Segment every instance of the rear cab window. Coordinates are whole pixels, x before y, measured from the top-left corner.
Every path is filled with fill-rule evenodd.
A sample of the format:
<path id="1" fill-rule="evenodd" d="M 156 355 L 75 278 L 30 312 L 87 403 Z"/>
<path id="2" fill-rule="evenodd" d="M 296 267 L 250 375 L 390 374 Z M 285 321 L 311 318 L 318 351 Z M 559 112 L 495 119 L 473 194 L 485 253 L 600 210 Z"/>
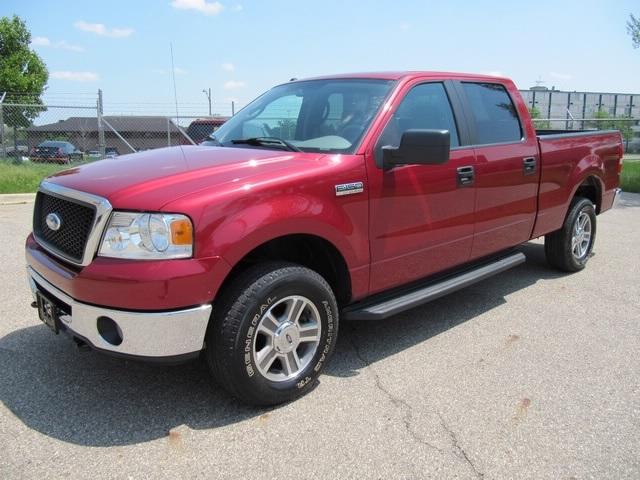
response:
<path id="1" fill-rule="evenodd" d="M 489 83 L 462 82 L 461 85 L 467 100 L 472 116 L 471 120 L 475 131 L 475 139 L 474 144 L 479 145 L 502 143 L 513 143 L 521 141 L 523 137 L 523 130 L 514 104 L 505 87 L 501 84 Z"/>

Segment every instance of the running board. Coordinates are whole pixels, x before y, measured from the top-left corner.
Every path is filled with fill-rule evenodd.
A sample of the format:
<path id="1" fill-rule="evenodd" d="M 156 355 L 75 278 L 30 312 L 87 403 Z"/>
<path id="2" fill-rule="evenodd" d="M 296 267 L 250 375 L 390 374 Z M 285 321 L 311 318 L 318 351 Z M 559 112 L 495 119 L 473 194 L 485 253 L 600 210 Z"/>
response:
<path id="1" fill-rule="evenodd" d="M 421 305 L 466 287 L 525 262 L 527 258 L 520 251 L 501 258 L 440 280 L 436 280 L 426 285 L 415 287 L 411 290 L 401 292 L 395 296 L 391 297 L 385 295 L 383 299 L 377 302 L 365 301 L 360 304 L 356 304 L 346 307 L 342 313 L 342 317 L 348 320 L 382 320 L 404 311 Z"/>

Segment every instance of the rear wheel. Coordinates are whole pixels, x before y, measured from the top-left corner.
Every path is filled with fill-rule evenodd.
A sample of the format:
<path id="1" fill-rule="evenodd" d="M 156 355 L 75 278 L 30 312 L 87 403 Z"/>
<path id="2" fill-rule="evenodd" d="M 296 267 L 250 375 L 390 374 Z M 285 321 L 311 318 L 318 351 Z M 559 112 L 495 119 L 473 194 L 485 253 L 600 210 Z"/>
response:
<path id="1" fill-rule="evenodd" d="M 207 334 L 205 355 L 213 376 L 229 392 L 247 403 L 258 405 L 271 405 L 285 402 L 301 396 L 312 388 L 334 349 L 338 328 L 338 312 L 335 297 L 327 282 L 317 273 L 302 266 L 284 263 L 271 263 L 251 268 L 239 276 L 221 295 L 221 303 L 214 306 L 214 312 Z"/>
<path id="2" fill-rule="evenodd" d="M 561 229 L 545 236 L 545 251 L 547 260 L 550 265 L 561 270 L 569 272 L 575 272 L 584 268 L 591 255 L 595 240 L 596 230 L 596 215 L 593 203 L 586 198 L 576 197 L 572 202 L 564 223 Z"/>

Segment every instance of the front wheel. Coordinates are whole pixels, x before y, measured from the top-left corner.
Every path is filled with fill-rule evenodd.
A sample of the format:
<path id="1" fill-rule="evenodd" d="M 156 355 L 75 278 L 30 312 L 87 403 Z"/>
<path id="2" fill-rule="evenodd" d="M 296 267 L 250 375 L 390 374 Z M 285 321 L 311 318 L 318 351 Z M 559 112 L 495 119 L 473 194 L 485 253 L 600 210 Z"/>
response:
<path id="1" fill-rule="evenodd" d="M 221 302 L 214 304 L 214 312 L 207 334 L 205 355 L 213 376 L 229 392 L 247 403 L 258 405 L 272 405 L 292 400 L 304 394 L 312 388 L 334 349 L 338 331 L 338 311 L 335 297 L 329 285 L 319 274 L 302 266 L 284 263 L 272 263 L 253 267 L 241 274 L 221 295 Z"/>
<path id="2" fill-rule="evenodd" d="M 577 197 L 572 201 L 569 211 L 561 229 L 545 236 L 545 252 L 548 263 L 554 267 L 567 272 L 575 272 L 583 269 L 591 255 L 595 240 L 596 230 L 596 213 L 593 203 L 585 198 Z"/>

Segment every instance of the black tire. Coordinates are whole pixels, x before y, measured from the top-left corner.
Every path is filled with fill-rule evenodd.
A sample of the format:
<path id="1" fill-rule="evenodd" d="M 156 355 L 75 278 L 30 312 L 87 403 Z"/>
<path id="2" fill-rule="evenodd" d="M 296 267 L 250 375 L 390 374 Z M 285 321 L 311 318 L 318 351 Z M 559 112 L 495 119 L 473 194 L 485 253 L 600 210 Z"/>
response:
<path id="1" fill-rule="evenodd" d="M 569 210 L 562 228 L 545 236 L 545 251 L 547 262 L 553 267 L 566 272 L 576 272 L 583 269 L 591 256 L 596 236 L 596 214 L 594 205 L 590 200 L 582 197 L 575 197 L 571 203 Z M 588 245 L 582 255 L 575 255 L 572 243 L 576 223 L 582 214 L 588 215 L 590 221 L 591 233 Z"/>
<path id="2" fill-rule="evenodd" d="M 318 377 L 332 354 L 336 343 L 338 330 L 338 309 L 334 294 L 325 280 L 316 272 L 296 264 L 271 262 L 253 267 L 240 274 L 220 296 L 220 302 L 214 302 L 214 310 L 207 333 L 205 356 L 211 372 L 216 381 L 233 396 L 248 404 L 264 406 L 283 403 L 302 396 L 314 387 Z M 293 378 L 273 381 L 262 374 L 256 363 L 256 342 L 260 339 L 257 326 L 261 324 L 264 313 L 293 296 L 301 296 L 310 302 L 309 307 L 314 313 L 320 326 L 319 339 L 307 356 L 307 363 Z"/>

